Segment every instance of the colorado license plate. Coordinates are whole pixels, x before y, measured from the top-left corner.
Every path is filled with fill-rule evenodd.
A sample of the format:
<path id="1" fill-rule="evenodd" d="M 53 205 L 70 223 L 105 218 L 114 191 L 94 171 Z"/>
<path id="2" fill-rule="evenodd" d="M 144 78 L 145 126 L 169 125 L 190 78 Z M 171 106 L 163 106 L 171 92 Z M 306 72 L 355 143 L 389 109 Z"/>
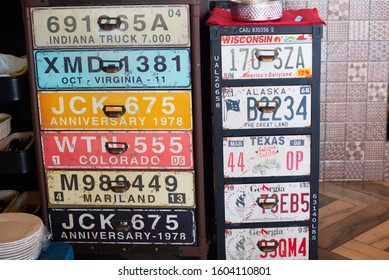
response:
<path id="1" fill-rule="evenodd" d="M 130 169 L 193 169 L 192 131 L 134 131 L 98 132 L 88 131 L 78 132 L 60 131 L 56 132 L 42 131 L 41 133 L 44 161 L 46 168 L 53 169 L 96 169 Z"/>
<path id="2" fill-rule="evenodd" d="M 285 35 L 234 35 L 221 37 L 222 67 L 222 77 L 224 80 L 247 79 L 265 79 L 288 78 L 308 78 L 312 77 L 312 34 L 289 34 Z"/>
<path id="3" fill-rule="evenodd" d="M 130 209 L 126 208 L 120 209 L 78 209 L 48 208 L 51 231 L 53 235 L 53 240 L 72 243 L 91 243 L 114 244 L 161 244 L 184 245 L 193 245 L 196 241 L 196 228 L 194 211 L 183 209 Z"/>
<path id="4" fill-rule="evenodd" d="M 272 183 L 224 185 L 225 211 L 225 223 L 248 223 L 267 222 L 300 221 L 309 220 L 310 214 L 310 182 L 299 182 L 295 183 Z"/>
<path id="5" fill-rule="evenodd" d="M 305 226 L 298 227 L 261 228 L 239 229 L 227 229 L 225 232 L 226 254 L 226 258 L 232 260 L 255 260 L 266 259 L 305 260 L 309 258 L 309 227 Z"/>
<path id="6" fill-rule="evenodd" d="M 40 115 L 41 129 L 46 130 L 80 130 L 84 129 L 97 130 L 136 130 L 140 129 L 152 130 L 156 129 L 167 130 L 189 130 L 192 128 L 191 99 L 191 91 L 89 91 L 83 91 L 55 92 L 45 91 L 43 92 L 38 92 L 39 111 Z"/>
<path id="7" fill-rule="evenodd" d="M 296 128 L 311 126 L 311 86 L 267 86 L 265 87 L 234 87 L 222 89 L 223 115 L 223 129 L 244 129 L 283 128 L 291 127 Z"/>
<path id="8" fill-rule="evenodd" d="M 69 89 L 127 89 L 172 88 L 191 89 L 190 56 L 189 49 L 130 49 L 120 50 L 112 49 L 105 50 L 88 50 L 48 51 L 38 50 L 34 51 L 34 56 L 37 88 L 46 90 Z"/>
<path id="9" fill-rule="evenodd" d="M 131 6 L 127 5 L 125 6 L 93 7 L 71 7 L 31 8 L 31 17 L 33 33 L 33 41 L 36 48 L 102 47 L 111 46 L 117 47 L 140 46 L 190 46 L 189 5 L 141 5 Z"/>
<path id="10" fill-rule="evenodd" d="M 224 177 L 255 177 L 278 176 L 310 175 L 310 160 L 311 140 L 310 135 L 286 135 L 284 136 L 262 136 L 240 137 L 224 137 L 223 142 Z"/>
<path id="11" fill-rule="evenodd" d="M 54 205 L 104 206 L 119 207 L 186 207 L 190 208 L 195 206 L 194 189 L 194 173 L 191 171 L 180 172 L 172 171 L 84 171 L 65 170 L 57 171 L 47 170 L 46 175 L 49 204 Z"/>

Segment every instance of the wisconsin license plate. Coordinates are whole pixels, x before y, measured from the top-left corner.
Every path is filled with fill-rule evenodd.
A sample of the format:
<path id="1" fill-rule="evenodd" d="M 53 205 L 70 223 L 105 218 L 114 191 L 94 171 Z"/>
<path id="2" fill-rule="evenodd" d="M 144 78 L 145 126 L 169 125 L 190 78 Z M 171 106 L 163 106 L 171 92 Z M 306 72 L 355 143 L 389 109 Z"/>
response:
<path id="1" fill-rule="evenodd" d="M 111 49 L 104 50 L 86 50 L 52 51 L 34 50 L 34 56 L 37 88 L 46 90 L 69 89 L 133 89 L 174 88 L 191 89 L 190 58 L 189 49 L 127 49 L 123 50 Z"/>
<path id="2" fill-rule="evenodd" d="M 35 48 L 105 47 L 110 46 L 116 47 L 141 46 L 190 46 L 190 38 L 189 5 L 127 5 L 125 6 L 93 7 L 85 7 L 81 6 L 73 7 L 69 7 L 31 8 L 31 15 L 33 39 Z"/>
<path id="3" fill-rule="evenodd" d="M 222 79 L 226 80 L 253 79 L 299 78 L 308 78 L 312 77 L 312 34 L 286 34 L 284 35 L 241 35 L 221 36 L 222 68 Z"/>
<path id="4" fill-rule="evenodd" d="M 48 208 L 51 231 L 53 235 L 53 240 L 72 243 L 90 243 L 113 244 L 160 244 L 183 245 L 193 245 L 196 241 L 196 228 L 194 211 L 182 209 L 130 209 L 126 208 L 120 209 L 78 209 Z"/>
<path id="5" fill-rule="evenodd" d="M 310 160 L 311 140 L 310 135 L 286 135 L 284 136 L 262 136 L 240 137 L 224 137 L 223 142 L 224 177 L 255 177 L 278 176 L 310 175 Z"/>
<path id="6" fill-rule="evenodd" d="M 194 189 L 194 171 L 177 172 L 173 171 L 97 171 L 93 170 L 87 171 L 63 170 L 59 171 L 47 170 L 46 174 L 49 205 L 68 205 L 91 206 L 130 207 L 186 207 L 190 208 L 195 206 Z"/>
<path id="7" fill-rule="evenodd" d="M 277 86 L 255 87 L 240 87 L 222 88 L 222 95 L 223 129 L 248 129 L 285 128 L 290 127 L 297 128 L 311 126 L 311 86 L 303 85 L 305 86 Z"/>

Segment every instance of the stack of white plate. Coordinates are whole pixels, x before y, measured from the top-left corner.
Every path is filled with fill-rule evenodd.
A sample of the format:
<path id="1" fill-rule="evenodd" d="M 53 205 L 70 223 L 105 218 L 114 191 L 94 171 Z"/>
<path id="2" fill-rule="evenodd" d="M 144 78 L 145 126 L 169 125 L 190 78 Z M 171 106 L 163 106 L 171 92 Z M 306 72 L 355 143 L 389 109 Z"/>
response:
<path id="1" fill-rule="evenodd" d="M 42 242 L 44 235 L 44 226 L 42 220 L 38 217 L 34 215 L 26 213 L 18 213 L 6 213 L 0 214 L 0 259 L 15 260 L 28 260 L 37 259 L 40 254 L 42 246 Z"/>

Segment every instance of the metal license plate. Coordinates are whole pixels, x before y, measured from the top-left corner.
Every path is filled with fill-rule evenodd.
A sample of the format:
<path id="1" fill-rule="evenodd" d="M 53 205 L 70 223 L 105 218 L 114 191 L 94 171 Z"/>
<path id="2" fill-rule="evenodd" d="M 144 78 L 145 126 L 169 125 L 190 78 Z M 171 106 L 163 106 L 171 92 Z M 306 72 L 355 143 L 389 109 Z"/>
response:
<path id="1" fill-rule="evenodd" d="M 49 92 L 38 92 L 38 98 L 41 129 L 46 130 L 81 130 L 85 129 L 98 130 L 192 130 L 192 122 L 191 91 L 87 91 Z"/>
<path id="2" fill-rule="evenodd" d="M 190 53 L 189 49 L 126 49 L 124 50 L 110 49 L 108 50 L 87 50 L 49 51 L 38 50 L 34 51 L 34 56 L 37 88 L 44 90 L 54 90 L 63 89 L 67 90 L 78 89 L 136 89 L 171 88 L 191 89 Z"/>
<path id="3" fill-rule="evenodd" d="M 283 136 L 261 136 L 239 137 L 227 137 L 223 138 L 224 177 L 256 177 L 277 176 L 310 175 L 310 162 L 311 158 L 310 154 L 311 144 L 311 140 L 310 135 L 287 135 Z"/>
<path id="4" fill-rule="evenodd" d="M 225 211 L 225 223 L 246 223 L 269 222 L 300 221 L 310 220 L 310 182 L 298 182 L 294 183 L 270 183 L 224 185 Z"/>
<path id="5" fill-rule="evenodd" d="M 94 206 L 129 207 L 186 207 L 190 208 L 195 206 L 194 189 L 194 171 L 179 172 L 175 171 L 98 171 L 92 170 L 88 171 L 68 170 L 55 171 L 51 170 L 46 170 L 47 187 L 49 204 L 58 206 L 65 205 Z"/>
<path id="6" fill-rule="evenodd" d="M 72 243 L 91 243 L 114 244 L 160 244 L 183 245 L 191 245 L 196 243 L 196 227 L 194 211 L 183 209 L 130 209 L 126 208 L 120 209 L 78 209 L 48 208 L 49 218 L 53 240 Z"/>
<path id="7" fill-rule="evenodd" d="M 277 86 L 255 87 L 240 87 L 222 88 L 223 114 L 223 129 L 247 129 L 284 128 L 290 127 L 297 128 L 311 126 L 311 86 L 305 85 L 303 86 Z"/>
<path id="8" fill-rule="evenodd" d="M 189 5 L 127 5 L 125 6 L 93 7 L 82 7 L 84 6 L 71 7 L 31 8 L 31 16 L 33 36 L 34 48 L 108 47 L 149 46 L 190 46 L 190 38 Z"/>
<path id="9" fill-rule="evenodd" d="M 251 260 L 270 259 L 299 260 L 305 260 L 309 258 L 309 226 L 301 226 L 299 227 L 258 228 L 238 229 L 227 229 L 225 232 L 225 239 L 226 245 L 225 249 L 226 253 L 226 258 L 230 260 Z"/>
<path id="10" fill-rule="evenodd" d="M 312 34 L 288 34 L 286 35 L 253 35 L 221 36 L 222 67 L 222 79 L 226 80 L 245 79 L 265 79 L 288 78 L 308 78 L 312 77 Z"/>
<path id="11" fill-rule="evenodd" d="M 113 169 L 193 169 L 192 131 L 120 131 L 112 132 L 106 131 L 102 132 L 96 131 L 71 132 L 67 131 L 58 132 L 42 131 L 41 133 L 44 162 L 46 168 L 51 169 Z"/>

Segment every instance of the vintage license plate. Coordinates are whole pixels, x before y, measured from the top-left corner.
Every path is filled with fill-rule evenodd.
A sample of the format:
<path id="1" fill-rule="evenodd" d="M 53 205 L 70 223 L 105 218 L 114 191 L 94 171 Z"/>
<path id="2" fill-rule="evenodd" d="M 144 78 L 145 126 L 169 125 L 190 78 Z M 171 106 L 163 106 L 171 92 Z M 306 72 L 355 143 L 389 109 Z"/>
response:
<path id="1" fill-rule="evenodd" d="M 78 89 L 133 89 L 174 88 L 191 89 L 190 58 L 189 49 L 122 49 L 118 50 L 114 49 L 104 50 L 73 50 L 63 51 L 38 50 L 34 51 L 34 56 L 36 75 L 36 82 L 38 90 L 54 90 L 63 89 L 67 90 Z"/>
<path id="2" fill-rule="evenodd" d="M 191 245 L 196 243 L 196 227 L 194 211 L 185 209 L 130 209 L 126 208 L 118 209 L 84 209 L 48 208 L 51 231 L 53 236 L 53 240 L 72 243 L 90 243 L 113 244 L 161 244 L 184 245 Z"/>
<path id="3" fill-rule="evenodd" d="M 312 77 L 312 34 L 287 34 L 283 35 L 245 35 L 221 36 L 222 68 L 222 79 L 226 80 L 245 79 L 265 79 L 288 78 L 308 78 Z"/>
<path id="4" fill-rule="evenodd" d="M 225 244 L 226 258 L 232 260 L 255 260 L 266 259 L 305 260 L 309 258 L 309 227 L 305 226 L 298 227 L 259 228 L 235 229 L 227 229 L 225 232 Z"/>
<path id="5" fill-rule="evenodd" d="M 84 129 L 99 130 L 192 130 L 192 118 L 191 91 L 81 91 L 57 92 L 45 91 L 43 92 L 38 92 L 38 98 L 41 129 L 46 130 L 80 130 Z"/>
<path id="6" fill-rule="evenodd" d="M 41 133 L 44 163 L 47 169 L 108 169 L 193 169 L 192 131 L 118 131 L 114 132 L 104 131 L 84 131 L 80 132 L 60 131 L 55 132 L 43 131 Z"/>
<path id="7" fill-rule="evenodd" d="M 123 206 L 128 207 L 186 207 L 190 208 L 195 206 L 194 189 L 194 171 L 102 171 L 91 170 L 87 171 L 71 170 L 47 170 L 46 173 L 48 197 L 50 205 L 110 206 L 115 207 Z"/>
<path id="8" fill-rule="evenodd" d="M 82 7 L 84 6 L 71 7 L 31 8 L 31 17 L 33 33 L 33 40 L 35 48 L 105 47 L 110 46 L 116 47 L 141 46 L 190 46 L 190 38 L 189 5 L 127 5 L 125 6 L 93 7 Z"/>
<path id="9" fill-rule="evenodd" d="M 224 185 L 225 211 L 225 223 L 246 223 L 269 222 L 300 221 L 310 220 L 310 182 L 298 182 L 294 183 L 270 183 Z"/>
<path id="10" fill-rule="evenodd" d="M 278 176 L 310 175 L 310 162 L 311 158 L 310 154 L 311 144 L 311 140 L 310 135 L 283 135 L 281 136 L 261 136 L 239 137 L 224 137 L 223 142 L 224 177 L 255 177 Z"/>
<path id="11" fill-rule="evenodd" d="M 291 127 L 295 128 L 308 127 L 311 125 L 311 86 L 304 85 L 302 86 L 277 86 L 255 87 L 238 87 L 222 88 L 222 99 L 223 105 L 222 109 L 223 115 L 223 129 L 241 129 L 284 128 Z"/>

